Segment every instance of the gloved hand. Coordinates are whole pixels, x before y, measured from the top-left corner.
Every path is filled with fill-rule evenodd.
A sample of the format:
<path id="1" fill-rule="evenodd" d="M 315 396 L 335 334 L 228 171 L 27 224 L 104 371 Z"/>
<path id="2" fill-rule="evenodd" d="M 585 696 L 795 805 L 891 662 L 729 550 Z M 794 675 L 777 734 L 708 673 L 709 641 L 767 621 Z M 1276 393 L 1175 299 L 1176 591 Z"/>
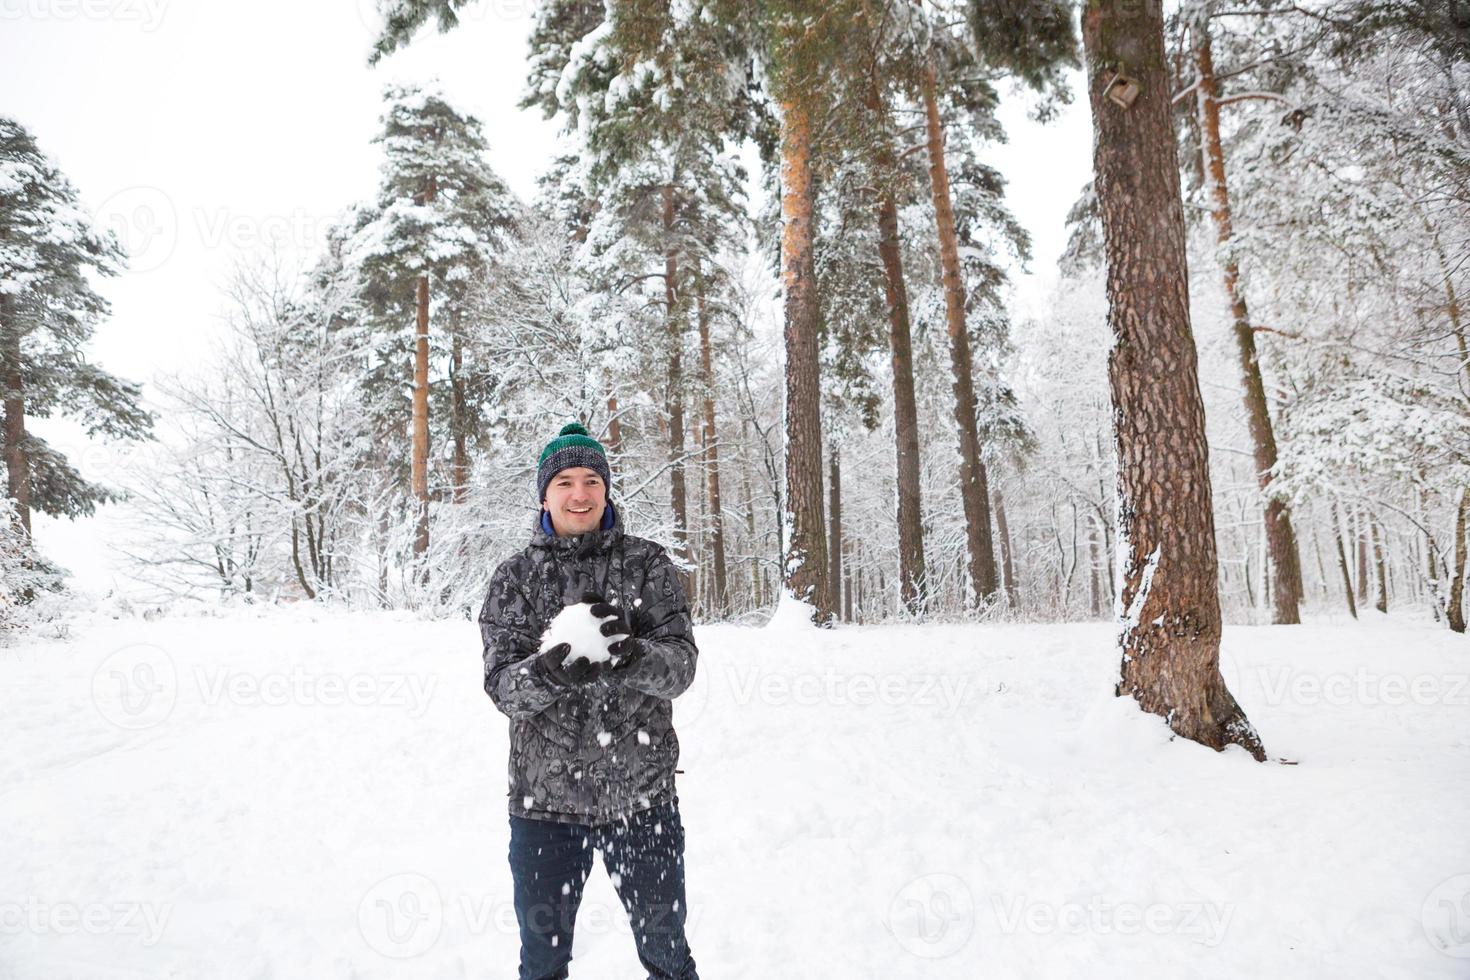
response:
<path id="1" fill-rule="evenodd" d="M 590 612 L 594 617 L 604 620 L 599 630 L 604 637 L 620 637 L 608 644 L 607 649 L 612 658 L 609 668 L 613 670 L 624 669 L 642 656 L 642 647 L 635 640 L 633 627 L 625 611 L 620 607 L 611 604 L 595 593 L 585 593 L 582 601 L 591 604 Z"/>
<path id="2" fill-rule="evenodd" d="M 597 679 L 605 668 L 604 662 L 578 658 L 569 665 L 564 665 L 563 661 L 571 651 L 570 643 L 561 643 L 550 648 L 538 655 L 541 667 L 555 682 L 567 687 L 577 687 L 586 685 Z"/>

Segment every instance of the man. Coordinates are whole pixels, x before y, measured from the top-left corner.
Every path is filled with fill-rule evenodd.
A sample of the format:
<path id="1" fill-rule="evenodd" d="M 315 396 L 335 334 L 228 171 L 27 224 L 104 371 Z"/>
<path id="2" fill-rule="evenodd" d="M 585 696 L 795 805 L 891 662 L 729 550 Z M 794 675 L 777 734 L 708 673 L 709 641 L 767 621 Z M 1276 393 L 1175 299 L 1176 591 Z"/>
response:
<path id="1" fill-rule="evenodd" d="M 509 855 L 521 941 L 520 979 L 567 978 L 575 917 L 596 847 L 630 918 L 639 958 L 651 979 L 698 980 L 685 932 L 684 836 L 673 779 L 680 746 L 672 726 L 672 702 L 693 680 L 697 656 L 687 602 L 674 565 L 661 545 L 624 533 L 608 495 L 610 476 L 605 450 L 582 425 L 572 423 L 547 445 L 539 460 L 536 488 L 542 507 L 528 547 L 498 566 L 480 614 L 486 691 L 510 722 L 509 801 L 511 836 Z M 566 643 L 538 653 L 543 632 L 563 607 L 588 602 L 609 659 L 573 657 Z"/>

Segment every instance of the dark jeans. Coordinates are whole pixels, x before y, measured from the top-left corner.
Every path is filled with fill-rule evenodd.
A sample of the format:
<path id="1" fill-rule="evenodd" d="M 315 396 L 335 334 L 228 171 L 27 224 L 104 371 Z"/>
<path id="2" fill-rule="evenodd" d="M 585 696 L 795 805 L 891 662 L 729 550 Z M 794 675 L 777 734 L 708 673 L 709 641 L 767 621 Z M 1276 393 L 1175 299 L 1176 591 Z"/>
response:
<path id="1" fill-rule="evenodd" d="M 586 880 L 592 868 L 594 848 L 603 852 L 603 863 L 630 919 L 640 961 L 652 980 L 698 980 L 685 932 L 684 833 L 675 800 L 607 824 L 587 825 L 510 817 L 511 833 L 509 857 L 514 883 L 514 902 L 521 935 L 520 980 L 564 980 L 568 974 L 575 920 Z"/>

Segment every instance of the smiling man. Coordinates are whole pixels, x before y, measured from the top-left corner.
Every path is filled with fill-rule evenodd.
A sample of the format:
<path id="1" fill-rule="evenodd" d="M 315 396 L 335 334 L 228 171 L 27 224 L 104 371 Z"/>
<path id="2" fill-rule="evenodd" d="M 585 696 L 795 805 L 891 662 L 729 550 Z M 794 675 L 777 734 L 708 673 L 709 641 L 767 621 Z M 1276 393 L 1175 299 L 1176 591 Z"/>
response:
<path id="1" fill-rule="evenodd" d="M 652 980 L 698 980 L 685 932 L 684 834 L 673 780 L 680 747 L 672 725 L 672 700 L 689 688 L 698 660 L 687 601 L 674 565 L 661 545 L 625 533 L 608 494 L 611 482 L 606 452 L 581 424 L 572 423 L 545 447 L 538 462 L 537 493 L 541 506 L 529 546 L 497 567 L 480 614 L 486 693 L 510 720 L 509 805 L 511 832 L 509 855 L 521 942 L 520 979 L 567 978 L 576 914 L 597 849 L 630 918 L 640 960 Z M 560 611 L 580 602 L 602 642 L 597 650 L 572 652 L 566 643 L 539 652 L 543 632 Z"/>

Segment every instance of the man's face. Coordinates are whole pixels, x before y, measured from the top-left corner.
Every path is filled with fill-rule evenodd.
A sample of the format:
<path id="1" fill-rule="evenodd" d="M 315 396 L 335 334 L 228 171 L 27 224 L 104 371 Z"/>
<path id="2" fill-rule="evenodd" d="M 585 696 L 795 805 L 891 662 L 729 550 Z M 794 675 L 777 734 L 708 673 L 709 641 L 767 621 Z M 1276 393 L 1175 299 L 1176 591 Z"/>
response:
<path id="1" fill-rule="evenodd" d="M 558 472 L 547 487 L 543 508 L 549 512 L 554 530 L 558 536 L 571 536 L 585 533 L 599 528 L 606 506 L 606 487 L 601 477 L 592 469 L 585 467 L 571 467 Z"/>

